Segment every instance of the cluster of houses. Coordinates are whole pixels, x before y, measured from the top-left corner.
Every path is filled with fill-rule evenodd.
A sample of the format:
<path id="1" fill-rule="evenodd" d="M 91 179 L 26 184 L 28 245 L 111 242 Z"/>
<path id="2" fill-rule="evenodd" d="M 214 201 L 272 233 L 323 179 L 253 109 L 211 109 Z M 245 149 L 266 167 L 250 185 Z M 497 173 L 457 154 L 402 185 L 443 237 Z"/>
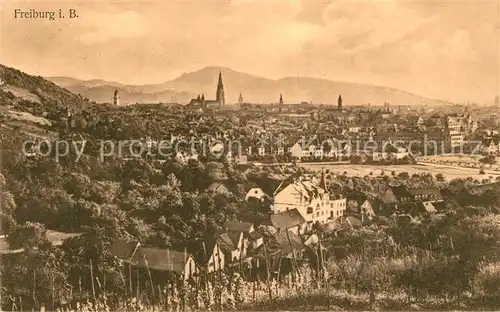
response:
<path id="1" fill-rule="evenodd" d="M 466 145 L 467 139 L 478 133 L 479 122 L 468 112 L 460 114 L 454 113 L 426 116 L 417 111 L 403 112 L 400 107 L 398 113 L 386 103 L 383 109 L 374 110 L 369 107 L 353 107 L 338 109 L 332 108 L 322 109 L 298 106 L 287 107 L 285 111 L 296 112 L 291 115 L 278 110 L 274 112 L 272 107 L 260 107 L 253 111 L 242 110 L 241 115 L 235 116 L 234 112 L 221 110 L 218 115 L 202 114 L 189 114 L 189 129 L 173 128 L 169 140 L 171 148 L 176 148 L 172 157 L 185 164 L 190 160 L 209 155 L 226 158 L 230 162 L 243 166 L 250 161 L 299 161 L 344 160 L 361 153 L 379 160 L 385 160 L 390 158 L 401 159 L 413 152 L 420 152 L 431 143 L 437 146 L 431 150 L 436 153 L 455 150 L 459 147 Z M 485 135 L 484 152 L 493 153 L 499 152 L 500 146 L 494 136 L 489 141 Z M 397 146 L 407 150 L 396 153 L 389 153 L 383 149 L 387 142 L 395 142 Z M 144 143 L 150 148 L 160 143 L 147 138 Z M 375 150 L 365 153 L 366 146 L 378 146 Z M 178 142 L 188 142 L 184 145 Z M 337 119 L 341 117 L 342 123 Z"/>
<path id="2" fill-rule="evenodd" d="M 195 249 L 182 251 L 143 247 L 138 242 L 130 243 L 117 241 L 113 247 L 113 254 L 135 266 L 179 273 L 187 280 L 203 274 L 233 268 L 237 269 L 258 270 L 271 258 L 276 264 L 279 260 L 290 261 L 308 261 L 307 253 L 317 247 L 322 234 L 336 234 L 347 229 L 359 228 L 377 216 L 407 216 L 411 218 L 418 215 L 436 213 L 444 203 L 440 190 L 434 187 L 418 188 L 413 189 L 402 186 L 392 186 L 379 196 L 371 196 L 359 192 L 345 197 L 328 192 L 323 175 L 322 179 L 305 177 L 281 183 L 270 196 L 260 188 L 256 187 L 250 189 L 245 196 L 245 200 L 271 200 L 269 218 L 260 223 L 258 227 L 251 223 L 239 222 L 226 223 L 224 232 L 206 238 Z"/>
<path id="3" fill-rule="evenodd" d="M 136 242 L 115 241 L 111 253 L 134 266 L 178 273 L 186 279 L 195 278 L 201 274 L 208 274 L 222 270 L 231 269 L 260 270 L 271 258 L 274 264 L 283 261 L 310 261 L 307 255 L 313 254 L 322 234 L 338 234 L 345 230 L 361 227 L 377 216 L 382 217 L 406 217 L 412 220 L 417 216 L 437 213 L 445 204 L 440 190 L 436 187 L 410 188 L 401 185 L 389 187 L 384 193 L 377 196 L 360 192 L 356 192 L 345 197 L 327 191 L 324 179 L 302 177 L 286 183 L 282 182 L 271 196 L 267 194 L 259 187 L 251 188 L 245 196 L 246 200 L 271 200 L 269 218 L 257 225 L 243 222 L 230 222 L 225 225 L 225 231 L 205 238 L 196 248 L 182 251 L 145 247 Z"/>
<path id="4" fill-rule="evenodd" d="M 331 223 L 342 225 L 335 230 L 345 229 L 351 226 L 346 215 L 347 204 L 346 199 L 341 196 L 335 196 L 327 192 L 320 179 L 309 178 L 303 178 L 288 183 L 282 182 L 271 197 L 260 188 L 251 188 L 246 195 L 246 200 L 263 200 L 272 197 L 271 211 L 268 219 L 264 221 L 256 228 L 254 224 L 242 222 L 230 222 L 225 225 L 225 231 L 205 238 L 196 248 L 190 250 L 178 251 L 156 248 L 143 247 L 137 242 L 115 241 L 111 249 L 112 254 L 134 266 L 178 273 L 188 279 L 204 274 L 232 268 L 249 270 L 262 268 L 264 263 L 270 259 L 274 259 L 274 263 L 281 259 L 285 263 L 289 261 L 306 261 L 305 256 L 307 250 L 315 247 L 318 241 L 317 231 Z"/>
<path id="5" fill-rule="evenodd" d="M 485 130 L 483 134 L 482 142 L 483 152 L 486 154 L 499 154 L 500 156 L 500 135 L 498 131 L 492 130 Z"/>
<path id="6" fill-rule="evenodd" d="M 396 217 L 396 221 L 406 217 L 412 221 L 416 216 L 438 213 L 445 203 L 440 189 L 435 187 L 409 188 L 403 185 L 391 186 L 382 194 L 354 192 L 345 197 L 328 191 L 324 175 L 320 178 L 303 176 L 280 184 L 271 196 L 259 187 L 250 188 L 245 196 L 245 200 L 271 200 L 269 218 L 257 225 L 244 222 L 230 222 L 225 224 L 223 232 L 204 237 L 196 246 L 187 247 L 182 251 L 145 246 L 137 241 L 115 240 L 110 249 L 111 254 L 134 267 L 171 273 L 188 280 L 223 270 L 244 270 L 257 273 L 270 265 L 275 267 L 279 262 L 279 268 L 289 268 L 306 261 L 318 261 L 316 250 L 322 249 L 320 237 L 325 234 L 337 235 L 345 230 L 359 228 L 369 223 L 376 217 Z M 46 234 L 48 240 L 54 246 L 59 246 L 66 240 L 82 233 L 62 233 L 48 230 Z M 489 190 L 500 188 L 500 183 L 487 183 L 473 186 L 465 191 L 474 196 L 480 196 Z M 9 250 L 6 238 L 0 239 L 0 250 L 2 254 L 23 252 L 23 250 Z"/>

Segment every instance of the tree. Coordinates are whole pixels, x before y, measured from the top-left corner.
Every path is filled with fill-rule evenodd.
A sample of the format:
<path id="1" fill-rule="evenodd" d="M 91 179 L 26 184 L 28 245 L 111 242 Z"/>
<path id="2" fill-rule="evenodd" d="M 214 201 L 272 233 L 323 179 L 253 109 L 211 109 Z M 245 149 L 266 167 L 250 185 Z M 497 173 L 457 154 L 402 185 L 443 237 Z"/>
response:
<path id="1" fill-rule="evenodd" d="M 48 243 L 45 235 L 46 231 L 44 225 L 39 223 L 26 222 L 21 225 L 17 226 L 14 230 L 8 237 L 9 244 L 11 248 L 15 249 L 20 248 L 32 249 L 40 245 Z"/>
<path id="2" fill-rule="evenodd" d="M 437 173 L 436 176 L 436 180 L 439 182 L 444 182 L 445 180 L 444 175 L 441 173 Z"/>

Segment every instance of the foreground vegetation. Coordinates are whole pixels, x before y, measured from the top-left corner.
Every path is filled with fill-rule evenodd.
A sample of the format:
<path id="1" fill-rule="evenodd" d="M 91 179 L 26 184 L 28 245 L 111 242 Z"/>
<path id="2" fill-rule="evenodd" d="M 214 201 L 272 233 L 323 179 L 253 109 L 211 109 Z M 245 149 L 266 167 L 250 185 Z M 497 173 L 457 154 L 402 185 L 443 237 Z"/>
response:
<path id="1" fill-rule="evenodd" d="M 470 189 L 484 182 L 468 178 L 446 181 L 442 175 L 387 172 L 357 177 L 326 172 L 328 189 L 337 195 L 382 194 L 392 185 L 415 187 L 437 186 L 443 192 L 446 205 L 435 215 L 424 214 L 401 220 L 389 214 L 376 217 L 361 229 L 346 230 L 338 235 L 323 235 L 321 241 L 326 259 L 320 267 L 314 258 L 287 274 L 277 274 L 278 268 L 264 266 L 255 279 L 228 270 L 205 281 L 187 285 L 161 272 L 134 269 L 129 274 L 128 267 L 111 256 L 110 243 L 117 238 L 140 241 L 143 245 L 180 250 L 193 249 L 204 236 L 220 232 L 227 221 L 249 221 L 257 224 L 268 215 L 269 203 L 245 202 L 246 189 L 258 185 L 271 195 L 281 181 L 303 175 L 307 170 L 295 167 L 269 167 L 235 166 L 225 161 L 202 159 L 183 164 L 173 160 L 155 161 L 146 157 L 134 159 L 111 157 L 102 162 L 96 153 L 98 140 L 114 140 L 147 137 L 168 138 L 172 131 L 189 132 L 192 116 L 156 107 L 128 107 L 122 109 L 91 105 L 85 100 L 60 90 L 53 99 L 45 94 L 57 87 L 34 78 L 25 81 L 17 72 L 4 79 L 10 84 L 21 79 L 18 84 L 34 92 L 40 87 L 46 91 L 37 95 L 46 107 L 17 99 L 11 94 L 0 94 L 2 99 L 19 110 L 45 116 L 55 122 L 53 128 L 63 139 L 82 138 L 89 142 L 84 154 L 79 160 L 73 152 L 55 162 L 55 157 L 28 157 L 20 151 L 24 139 L 18 131 L 6 132 L 0 127 L 0 190 L 2 230 L 8 237 L 11 248 L 25 248 L 25 253 L 3 256 L 0 277 L 2 284 L 1 309 L 6 310 L 38 310 L 43 305 L 49 309 L 75 309 L 83 311 L 124 310 L 146 311 L 159 310 L 308 310 L 415 309 L 500 310 L 500 250 L 499 187 L 494 186 L 485 191 L 470 193 Z M 48 246 L 46 229 L 86 234 L 68 241 L 58 248 Z M 229 119 L 224 122 L 210 121 L 197 128 L 200 133 L 219 131 L 228 127 Z M 76 113 L 72 121 L 64 120 L 57 108 L 70 105 L 74 107 L 85 106 L 86 110 Z M 230 191 L 226 194 L 215 194 L 205 191 L 213 182 L 223 182 Z M 241 127 L 234 127 L 236 136 L 252 137 Z"/>

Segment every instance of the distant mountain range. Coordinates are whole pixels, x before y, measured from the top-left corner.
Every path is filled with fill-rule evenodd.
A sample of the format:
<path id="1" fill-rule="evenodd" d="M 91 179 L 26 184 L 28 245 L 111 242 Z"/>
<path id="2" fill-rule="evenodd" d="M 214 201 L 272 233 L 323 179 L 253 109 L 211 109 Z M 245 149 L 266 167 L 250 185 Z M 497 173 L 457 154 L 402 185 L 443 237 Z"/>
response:
<path id="1" fill-rule="evenodd" d="M 115 90 L 119 90 L 121 103 L 127 104 L 140 103 L 161 103 L 175 102 L 183 104 L 199 94 L 204 94 L 207 99 L 215 98 L 218 75 L 222 71 L 226 99 L 226 103 L 236 103 L 241 92 L 245 102 L 266 104 L 278 102 L 281 93 L 283 95 L 284 103 L 293 104 L 304 102 L 311 102 L 317 104 L 336 104 L 338 96 L 342 95 L 344 106 L 365 104 L 380 105 L 387 101 L 394 105 L 422 105 L 435 106 L 452 103 L 424 97 L 394 88 L 305 77 L 290 77 L 274 80 L 243 73 L 224 67 L 216 67 L 212 66 L 188 73 L 183 74 L 177 78 L 160 84 L 140 85 L 132 85 L 96 79 L 87 81 L 66 77 L 46 77 L 51 81 L 60 86 L 97 102 L 111 102 Z"/>

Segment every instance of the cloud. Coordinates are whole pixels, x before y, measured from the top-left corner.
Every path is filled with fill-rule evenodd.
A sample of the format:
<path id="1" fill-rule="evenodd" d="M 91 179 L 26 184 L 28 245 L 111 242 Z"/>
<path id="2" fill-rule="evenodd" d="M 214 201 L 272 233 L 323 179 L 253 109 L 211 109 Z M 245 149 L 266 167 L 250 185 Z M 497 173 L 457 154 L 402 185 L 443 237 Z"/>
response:
<path id="1" fill-rule="evenodd" d="M 313 0 L 261 1 L 242 0 L 222 1 L 196 1 L 74 2 L 16 2 L 15 6 L 43 10 L 76 8 L 81 16 L 76 20 L 61 20 L 53 22 L 34 20 L 13 20 L 7 13 L 12 9 L 4 6 L 3 60 L 7 63 L 27 71 L 42 75 L 62 75 L 105 79 L 139 84 L 159 82 L 172 78 L 175 74 L 198 69 L 203 66 L 220 65 L 271 78 L 299 75 L 392 86 L 430 96 L 451 100 L 493 97 L 498 92 L 499 54 L 499 29 L 498 4 L 482 2 L 405 1 Z"/>
<path id="2" fill-rule="evenodd" d="M 86 30 L 79 36 L 79 40 L 83 43 L 89 45 L 106 42 L 115 39 L 128 39 L 139 38 L 147 34 L 150 29 L 149 28 L 147 19 L 142 15 L 134 11 L 126 11 L 114 13 L 107 13 L 91 11 L 85 13 L 85 18 L 83 19 L 81 24 Z"/>

